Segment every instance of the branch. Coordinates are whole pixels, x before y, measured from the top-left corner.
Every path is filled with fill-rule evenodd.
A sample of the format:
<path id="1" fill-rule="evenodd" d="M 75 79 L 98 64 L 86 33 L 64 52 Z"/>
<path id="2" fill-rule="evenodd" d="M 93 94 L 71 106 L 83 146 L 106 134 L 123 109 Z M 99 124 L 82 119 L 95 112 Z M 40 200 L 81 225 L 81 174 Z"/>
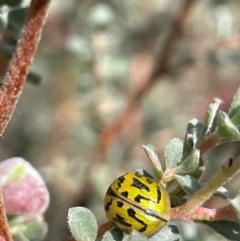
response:
<path id="1" fill-rule="evenodd" d="M 166 40 L 165 45 L 162 52 L 156 57 L 155 61 L 155 65 L 153 68 L 148 80 L 135 91 L 126 106 L 128 106 L 116 122 L 110 127 L 103 132 L 100 137 L 99 152 L 97 158 L 100 161 L 104 161 L 106 157 L 107 148 L 116 138 L 126 124 L 127 122 L 129 126 L 131 122 L 134 118 L 137 111 L 137 107 L 138 107 L 142 99 L 157 82 L 161 81 L 161 77 L 168 72 L 167 65 L 169 63 L 169 59 L 174 45 L 177 41 L 181 37 L 186 19 L 190 11 L 191 7 L 195 1 L 193 0 L 184 0 L 182 4 L 182 9 L 179 13 L 174 22 L 172 26 L 171 32 Z"/>
<path id="2" fill-rule="evenodd" d="M 2 236 L 5 240 L 6 241 L 13 241 L 11 234 L 10 234 L 8 222 L 5 210 L 2 194 L 2 190 L 0 187 L 0 236 Z"/>
<path id="3" fill-rule="evenodd" d="M 192 196 L 187 200 L 187 202 L 180 206 L 171 209 L 171 219 L 174 220 L 176 219 L 185 220 L 192 214 L 197 211 L 198 208 L 202 206 L 204 202 L 208 200 L 218 188 L 222 186 L 226 183 L 235 175 L 240 171 L 240 155 L 239 157 L 232 161 L 232 160 L 224 164 L 216 175 L 208 182 L 198 191 Z M 215 214 L 219 216 L 219 212 Z"/>
<path id="4" fill-rule="evenodd" d="M 23 31 L 18 44 L 15 55 L 10 65 L 10 67 L 5 77 L 3 85 L 0 91 L 0 135 L 2 135 L 7 125 L 11 118 L 13 112 L 20 96 L 28 73 L 31 65 L 38 45 L 41 37 L 43 26 L 45 22 L 50 2 L 50 0 L 32 0 L 28 17 L 24 26 Z"/>

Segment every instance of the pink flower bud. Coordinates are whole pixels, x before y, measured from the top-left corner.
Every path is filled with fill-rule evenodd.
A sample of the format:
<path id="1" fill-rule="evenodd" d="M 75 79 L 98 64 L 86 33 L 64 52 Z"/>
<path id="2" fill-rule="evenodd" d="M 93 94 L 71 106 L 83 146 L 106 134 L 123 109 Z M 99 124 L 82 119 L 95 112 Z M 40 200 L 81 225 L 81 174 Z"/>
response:
<path id="1" fill-rule="evenodd" d="M 5 240 L 1 235 L 0 237 L 0 241 L 5 241 Z"/>
<path id="2" fill-rule="evenodd" d="M 34 218 L 45 212 L 48 206 L 49 202 L 49 193 L 42 178 L 36 169 L 33 168 L 30 163 L 19 157 L 16 157 L 5 160 L 0 163 L 0 185 L 2 189 L 3 196 L 5 207 L 7 214 L 20 215 L 24 215 L 30 218 Z"/>

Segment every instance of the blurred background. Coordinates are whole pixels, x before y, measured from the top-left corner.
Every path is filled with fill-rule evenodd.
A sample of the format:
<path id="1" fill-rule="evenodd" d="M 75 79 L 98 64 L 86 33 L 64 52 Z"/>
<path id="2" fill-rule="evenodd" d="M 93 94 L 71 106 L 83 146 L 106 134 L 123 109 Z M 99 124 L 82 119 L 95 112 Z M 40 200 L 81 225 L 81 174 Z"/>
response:
<path id="1" fill-rule="evenodd" d="M 27 82 L 12 119 L 0 141 L 0 160 L 16 156 L 23 157 L 39 170 L 43 176 L 49 189 L 51 197 L 50 206 L 45 216 L 49 229 L 46 240 L 66 240 L 70 236 L 66 219 L 68 208 L 77 205 L 87 207 L 93 211 L 100 224 L 106 221 L 103 206 L 103 197 L 110 183 L 119 175 L 140 168 L 154 173 L 141 146 L 150 143 L 157 147 L 160 160 L 164 160 L 164 150 L 168 141 L 175 137 L 183 139 L 187 122 L 192 118 L 203 119 L 208 106 L 216 96 L 223 99 L 222 109 L 227 110 L 234 94 L 239 87 L 240 63 L 240 2 L 232 0 L 205 0 L 199 1 L 189 0 L 150 0 L 146 1 L 136 0 L 121 1 L 113 0 L 93 0 L 85 1 L 69 0 L 67 1 L 53 1 L 40 44 Z M 23 21 L 26 16 L 29 1 L 6 1 L 0 0 L 1 20 L 0 73 L 3 78 L 18 38 Z M 201 226 L 181 223 L 183 240 L 226 240 Z"/>

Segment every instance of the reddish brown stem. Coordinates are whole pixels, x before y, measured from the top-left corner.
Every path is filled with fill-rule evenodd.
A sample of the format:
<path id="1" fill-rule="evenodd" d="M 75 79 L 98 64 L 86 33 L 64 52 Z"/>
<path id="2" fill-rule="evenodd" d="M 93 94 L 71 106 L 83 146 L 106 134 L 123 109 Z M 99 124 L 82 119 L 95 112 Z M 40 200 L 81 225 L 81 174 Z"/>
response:
<path id="1" fill-rule="evenodd" d="M 200 206 L 197 210 L 190 214 L 183 215 L 181 218 L 186 221 L 192 221 L 190 220 L 198 221 L 205 220 L 210 221 L 225 220 L 239 222 L 239 220 L 236 214 L 236 212 L 231 206 L 227 206 L 219 209 L 212 209 L 201 207 Z"/>
<path id="2" fill-rule="evenodd" d="M 109 221 L 99 226 L 98 231 L 97 238 L 101 237 L 103 234 L 115 226 L 114 225 L 112 222 Z"/>
<path id="3" fill-rule="evenodd" d="M 214 147 L 218 144 L 220 144 L 220 140 L 216 135 L 212 135 L 212 136 L 202 142 L 198 148 L 200 149 L 201 156 L 209 150 Z"/>
<path id="4" fill-rule="evenodd" d="M 51 0 L 32 0 L 28 17 L 27 19 L 14 56 L 4 80 L 3 86 L 0 90 L 0 135 L 2 135 L 10 119 L 15 108 L 22 91 L 24 84 L 35 54 L 41 35 L 42 31 L 46 18 L 50 1 Z"/>
<path id="5" fill-rule="evenodd" d="M 13 241 L 11 234 L 10 234 L 8 222 L 5 210 L 2 194 L 2 190 L 0 187 L 0 234 L 5 240 L 6 241 Z"/>
<path id="6" fill-rule="evenodd" d="M 165 46 L 162 49 L 164 50 L 156 57 L 155 62 L 156 63 L 150 75 L 148 80 L 135 91 L 127 104 L 127 107 L 118 120 L 110 127 L 103 132 L 100 137 L 99 152 L 97 158 L 100 161 L 104 161 L 106 157 L 107 149 L 109 146 L 116 138 L 126 124 L 130 125 L 132 119 L 133 121 L 137 113 L 137 109 L 142 99 L 157 82 L 161 81 L 161 77 L 168 72 L 167 65 L 169 62 L 169 58 L 171 54 L 173 47 L 177 40 L 181 37 L 183 29 L 184 24 L 192 6 L 195 1 L 193 0 L 185 0 L 182 4 L 182 9 L 174 22 L 172 27 L 171 32 L 166 40 Z"/>

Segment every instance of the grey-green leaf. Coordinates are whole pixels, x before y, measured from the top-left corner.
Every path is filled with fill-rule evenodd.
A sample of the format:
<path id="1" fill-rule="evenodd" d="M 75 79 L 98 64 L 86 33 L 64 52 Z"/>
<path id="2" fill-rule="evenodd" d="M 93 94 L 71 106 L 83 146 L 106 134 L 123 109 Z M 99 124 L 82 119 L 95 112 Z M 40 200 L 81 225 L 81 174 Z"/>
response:
<path id="1" fill-rule="evenodd" d="M 180 174 L 193 172 L 197 167 L 199 162 L 200 156 L 200 151 L 198 149 L 194 149 L 192 153 L 181 163 L 180 164 L 180 165 L 176 167 L 176 172 Z"/>
<path id="2" fill-rule="evenodd" d="M 184 139 L 183 156 L 184 159 L 188 156 L 197 145 L 199 141 L 201 132 L 202 132 L 203 124 L 196 119 L 192 119 L 188 122 L 186 134 Z"/>
<path id="3" fill-rule="evenodd" d="M 176 241 L 180 240 L 180 236 L 179 231 L 177 227 L 173 225 L 167 225 L 159 232 L 147 240 L 152 241 Z"/>
<path id="4" fill-rule="evenodd" d="M 189 175 L 175 175 L 175 178 L 180 185 L 187 194 L 191 195 L 193 194 L 200 189 L 201 189 L 202 185 L 194 178 Z"/>
<path id="5" fill-rule="evenodd" d="M 232 118 L 238 111 L 239 113 L 240 101 L 240 88 L 239 88 L 233 99 L 232 104 L 231 102 L 231 106 L 228 113 L 230 118 Z"/>
<path id="6" fill-rule="evenodd" d="M 128 239 L 128 241 L 147 241 L 148 240 L 147 237 L 140 233 L 136 231 L 133 231 L 130 235 Z"/>
<path id="7" fill-rule="evenodd" d="M 103 239 L 100 238 L 101 241 L 122 241 L 123 239 L 123 233 L 120 229 L 116 228 L 112 228 L 111 230 L 106 232 L 103 236 Z"/>
<path id="8" fill-rule="evenodd" d="M 222 102 L 222 100 L 218 98 L 214 99 L 214 101 L 215 102 L 210 104 L 203 124 L 203 128 L 201 134 L 201 138 L 199 139 L 202 139 L 208 134 L 212 127 L 213 123 L 214 120 L 217 114 L 219 107 Z"/>
<path id="9" fill-rule="evenodd" d="M 217 135 L 224 139 L 238 139 L 240 136 L 239 132 L 237 128 L 233 123 L 229 117 L 225 112 L 221 111 L 219 111 L 217 118 Z"/>
<path id="10" fill-rule="evenodd" d="M 31 241 L 22 233 L 15 233 L 17 234 L 12 234 L 13 240 L 16 241 Z"/>
<path id="11" fill-rule="evenodd" d="M 235 110 L 233 116 L 231 116 L 233 117 L 229 116 L 231 120 L 233 123 L 233 125 L 234 123 L 239 130 L 240 126 L 240 106 L 238 106 Z"/>
<path id="12" fill-rule="evenodd" d="M 163 173 L 160 161 L 159 160 L 156 147 L 150 144 L 146 145 L 142 145 L 146 154 L 148 157 L 154 168 L 154 169 L 156 176 L 157 181 L 160 181 L 162 178 Z"/>
<path id="13" fill-rule="evenodd" d="M 40 241 L 44 239 L 46 235 L 47 231 L 47 224 L 43 221 L 39 221 L 31 220 L 31 221 L 20 223 L 12 224 L 10 229 L 12 234 L 15 236 L 17 236 L 21 239 L 19 240 L 23 240 L 28 239 L 26 240 Z"/>
<path id="14" fill-rule="evenodd" d="M 102 239 L 100 240 L 103 241 L 115 241 L 115 239 L 113 237 L 112 233 L 108 231 L 109 232 L 107 232 L 104 234 Z"/>
<path id="15" fill-rule="evenodd" d="M 218 220 L 220 221 L 202 221 L 200 222 L 210 227 L 223 236 L 228 239 L 234 241 L 239 241 L 240 239 L 240 223 L 239 223 L 232 221 L 222 220 Z"/>
<path id="16" fill-rule="evenodd" d="M 167 169 L 170 169 L 175 167 L 181 162 L 182 158 L 183 148 L 183 144 L 182 140 L 178 139 L 179 138 L 175 138 L 171 140 L 170 140 L 167 145 L 165 150 L 165 154 L 166 164 Z"/>
<path id="17" fill-rule="evenodd" d="M 78 241 L 92 241 L 96 239 L 97 234 L 97 230 L 98 228 L 96 219 L 94 215 L 91 211 L 86 208 L 82 207 L 73 207 L 75 208 L 70 208 L 68 212 L 68 225 L 69 223 L 70 230 L 74 238 Z"/>

